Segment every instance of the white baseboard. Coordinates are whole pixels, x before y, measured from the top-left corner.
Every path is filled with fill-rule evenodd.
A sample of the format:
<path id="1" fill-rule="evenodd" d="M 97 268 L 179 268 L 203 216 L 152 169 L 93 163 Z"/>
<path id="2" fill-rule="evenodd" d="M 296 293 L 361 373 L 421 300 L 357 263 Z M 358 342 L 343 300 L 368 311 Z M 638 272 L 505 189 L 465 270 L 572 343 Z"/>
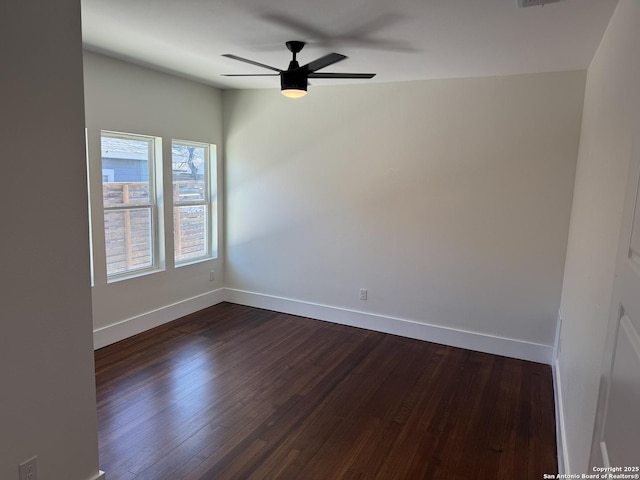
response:
<path id="1" fill-rule="evenodd" d="M 558 360 L 556 357 L 552 365 L 552 372 L 554 392 L 556 428 L 557 455 L 558 469 L 558 474 L 565 474 L 571 471 L 569 461 L 567 454 L 568 454 L 564 414 L 561 378 Z"/>
<path id="2" fill-rule="evenodd" d="M 552 365 L 553 346 L 538 344 L 523 341 L 418 322 L 410 320 L 374 314 L 353 310 L 245 291 L 226 288 L 226 300 L 230 302 L 250 306 L 362 328 L 477 351 Z"/>
<path id="3" fill-rule="evenodd" d="M 545 345 L 419 322 L 412 320 L 376 314 L 245 291 L 226 288 L 223 288 L 201 295 L 94 330 L 94 348 L 98 349 L 181 317 L 224 301 L 347 325 L 477 351 L 552 365 L 553 360 L 553 346 Z"/>
<path id="4" fill-rule="evenodd" d="M 222 288 L 217 290 L 203 294 L 124 320 L 111 325 L 94 330 L 94 349 L 98 349 L 145 331 L 177 319 L 181 317 L 219 303 L 225 301 L 226 294 L 225 289 Z"/>
<path id="5" fill-rule="evenodd" d="M 105 472 L 101 471 L 99 471 L 98 474 L 90 478 L 89 480 L 106 480 L 106 476 Z"/>

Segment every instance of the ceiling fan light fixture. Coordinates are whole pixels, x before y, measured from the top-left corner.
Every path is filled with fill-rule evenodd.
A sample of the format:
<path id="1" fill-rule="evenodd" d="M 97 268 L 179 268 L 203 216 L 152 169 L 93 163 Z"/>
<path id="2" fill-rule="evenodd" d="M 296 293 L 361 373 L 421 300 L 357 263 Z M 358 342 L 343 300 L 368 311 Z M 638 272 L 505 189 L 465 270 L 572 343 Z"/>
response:
<path id="1" fill-rule="evenodd" d="M 283 71 L 280 73 L 281 81 L 281 93 L 289 98 L 299 98 L 307 94 L 307 84 L 308 84 L 306 72 L 298 70 L 294 70 L 290 71 Z"/>

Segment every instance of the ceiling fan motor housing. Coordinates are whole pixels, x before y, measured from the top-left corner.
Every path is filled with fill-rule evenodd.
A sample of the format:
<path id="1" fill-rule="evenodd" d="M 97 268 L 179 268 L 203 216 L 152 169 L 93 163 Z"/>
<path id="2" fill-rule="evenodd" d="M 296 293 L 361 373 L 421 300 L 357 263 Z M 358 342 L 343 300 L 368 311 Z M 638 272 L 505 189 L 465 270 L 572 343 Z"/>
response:
<path id="1" fill-rule="evenodd" d="M 299 69 L 297 70 L 293 70 L 281 71 L 280 75 L 281 81 L 281 89 L 286 90 L 290 89 L 307 91 L 307 72 L 303 69 Z"/>

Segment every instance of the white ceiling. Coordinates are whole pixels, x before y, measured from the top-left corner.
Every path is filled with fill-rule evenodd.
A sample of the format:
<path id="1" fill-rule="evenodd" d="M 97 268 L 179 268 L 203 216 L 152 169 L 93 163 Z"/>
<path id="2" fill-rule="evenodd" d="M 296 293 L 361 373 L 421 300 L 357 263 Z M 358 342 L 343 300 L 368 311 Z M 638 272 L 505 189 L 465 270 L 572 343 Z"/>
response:
<path id="1" fill-rule="evenodd" d="M 515 0 L 170 0 L 82 0 L 83 37 L 85 48 L 208 83 L 223 88 L 278 88 L 278 77 L 237 78 L 221 77 L 222 73 L 271 73 L 267 70 L 223 57 L 223 53 L 230 53 L 286 70 L 291 55 L 283 43 L 288 40 L 301 40 L 310 42 L 298 57 L 301 65 L 330 52 L 342 53 L 350 58 L 323 70 L 328 72 L 378 73 L 374 80 L 313 80 L 314 85 L 342 83 L 403 81 L 425 79 L 501 75 L 587 69 L 618 0 L 566 0 L 541 7 L 517 8 Z"/>

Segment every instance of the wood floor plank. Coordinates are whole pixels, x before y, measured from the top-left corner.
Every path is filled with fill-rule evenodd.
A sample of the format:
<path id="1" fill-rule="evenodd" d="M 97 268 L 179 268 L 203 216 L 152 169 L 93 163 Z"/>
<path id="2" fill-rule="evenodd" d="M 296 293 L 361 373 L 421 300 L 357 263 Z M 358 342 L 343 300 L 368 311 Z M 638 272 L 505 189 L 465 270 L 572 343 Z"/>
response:
<path id="1" fill-rule="evenodd" d="M 447 479 L 540 479 L 543 473 L 556 472 L 553 390 L 549 366 L 475 352 L 223 302 L 95 352 L 101 467 L 111 480 L 283 479 L 287 480 L 378 479 L 382 480 Z"/>

